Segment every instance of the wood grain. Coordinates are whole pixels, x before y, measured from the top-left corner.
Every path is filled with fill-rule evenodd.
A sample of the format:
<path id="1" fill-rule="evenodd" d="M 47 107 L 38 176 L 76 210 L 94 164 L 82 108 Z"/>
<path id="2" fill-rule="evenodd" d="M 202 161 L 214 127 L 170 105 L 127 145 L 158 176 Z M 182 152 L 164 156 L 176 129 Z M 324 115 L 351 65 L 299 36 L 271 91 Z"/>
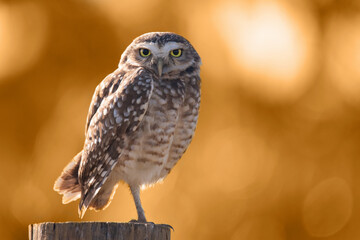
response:
<path id="1" fill-rule="evenodd" d="M 135 240 L 170 240 L 170 232 L 171 226 L 164 224 L 142 223 L 134 223 L 130 222 L 128 223 L 106 222 L 64 222 L 62 223 L 47 222 L 41 223 L 29 225 L 29 240 L 54 240 L 67 239 L 71 240 L 73 239 L 86 240 Z"/>

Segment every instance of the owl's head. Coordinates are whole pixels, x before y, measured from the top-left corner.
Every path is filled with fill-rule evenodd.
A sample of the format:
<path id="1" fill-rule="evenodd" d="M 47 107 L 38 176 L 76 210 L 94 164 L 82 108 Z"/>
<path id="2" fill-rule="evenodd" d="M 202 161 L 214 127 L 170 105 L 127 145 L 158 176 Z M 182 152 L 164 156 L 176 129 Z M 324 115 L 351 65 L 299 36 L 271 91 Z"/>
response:
<path id="1" fill-rule="evenodd" d="M 160 77 L 166 77 L 177 76 L 188 73 L 198 72 L 201 64 L 201 60 L 198 54 L 191 44 L 186 39 L 179 35 L 168 32 L 150 32 L 142 35 L 136 38 L 127 48 L 122 55 L 119 66 L 126 65 L 130 67 L 143 67 L 153 72 Z"/>

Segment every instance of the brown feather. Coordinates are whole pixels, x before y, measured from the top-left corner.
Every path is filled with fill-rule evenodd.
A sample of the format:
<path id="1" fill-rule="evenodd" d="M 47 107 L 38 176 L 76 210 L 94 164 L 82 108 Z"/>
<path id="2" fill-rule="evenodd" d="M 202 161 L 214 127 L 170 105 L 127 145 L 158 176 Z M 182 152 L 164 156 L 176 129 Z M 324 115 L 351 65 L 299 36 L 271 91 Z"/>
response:
<path id="1" fill-rule="evenodd" d="M 58 179 L 56 181 L 54 185 L 54 190 L 63 195 L 62 202 L 65 204 L 76 200 L 80 198 L 81 192 L 81 188 L 79 184 L 78 177 L 78 172 L 79 166 L 81 159 L 82 151 L 76 155 L 73 159 L 64 169 L 62 173 Z"/>

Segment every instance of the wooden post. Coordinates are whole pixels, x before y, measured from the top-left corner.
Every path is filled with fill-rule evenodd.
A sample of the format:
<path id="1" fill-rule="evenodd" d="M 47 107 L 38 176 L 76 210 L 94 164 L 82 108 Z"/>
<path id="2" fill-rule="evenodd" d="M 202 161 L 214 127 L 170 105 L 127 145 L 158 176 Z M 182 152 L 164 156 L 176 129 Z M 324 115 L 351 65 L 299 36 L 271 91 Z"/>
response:
<path id="1" fill-rule="evenodd" d="M 105 222 L 66 222 L 62 223 L 47 222 L 43 223 L 33 224 L 29 225 L 29 240 L 59 240 L 66 239 L 73 240 L 71 239 L 84 240 L 170 240 L 170 230 L 171 226 L 163 224 L 143 223 L 133 223 L 131 222 L 127 223 Z"/>

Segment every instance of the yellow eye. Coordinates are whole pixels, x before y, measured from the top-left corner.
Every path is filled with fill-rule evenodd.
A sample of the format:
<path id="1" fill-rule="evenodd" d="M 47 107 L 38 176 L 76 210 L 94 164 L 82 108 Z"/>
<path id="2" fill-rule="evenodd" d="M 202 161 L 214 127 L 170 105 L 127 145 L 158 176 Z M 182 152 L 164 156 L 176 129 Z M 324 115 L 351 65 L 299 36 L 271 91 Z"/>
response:
<path id="1" fill-rule="evenodd" d="M 143 57 L 147 57 L 151 55 L 151 54 L 150 50 L 145 48 L 141 48 L 139 51 L 141 56 Z"/>
<path id="2" fill-rule="evenodd" d="M 180 57 L 182 54 L 182 49 L 175 49 L 170 51 L 171 56 L 176 57 Z"/>

